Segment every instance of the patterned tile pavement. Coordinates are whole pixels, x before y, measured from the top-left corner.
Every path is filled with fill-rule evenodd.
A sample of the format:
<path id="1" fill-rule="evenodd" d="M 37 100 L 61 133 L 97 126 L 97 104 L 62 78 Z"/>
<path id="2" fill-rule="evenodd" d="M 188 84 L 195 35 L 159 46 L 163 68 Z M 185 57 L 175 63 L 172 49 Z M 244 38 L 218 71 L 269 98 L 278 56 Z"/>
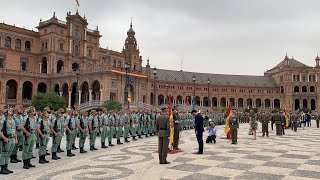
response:
<path id="1" fill-rule="evenodd" d="M 65 153 L 60 154 L 63 160 L 51 162 L 46 165 L 42 165 L 35 163 L 37 167 L 33 169 L 27 170 L 22 169 L 22 164 L 10 164 L 9 166 L 15 173 L 8 176 L 0 176 L 0 179 L 38 179 L 40 180 L 55 179 L 129 179 L 133 180 L 137 179 L 154 180 L 161 179 L 165 180 L 170 179 L 177 179 L 186 180 L 199 179 L 203 180 L 208 179 L 260 179 L 307 180 L 320 178 L 320 129 L 315 128 L 315 121 L 312 128 L 299 129 L 297 133 L 287 129 L 285 136 L 275 136 L 275 132 L 270 130 L 270 137 L 261 137 L 261 133 L 258 129 L 258 138 L 254 142 L 248 134 L 248 124 L 240 124 L 238 145 L 231 145 L 229 140 L 219 138 L 224 136 L 223 127 L 218 127 L 218 140 L 216 144 L 205 144 L 204 155 L 196 155 L 192 153 L 197 151 L 197 144 L 193 130 L 183 131 L 181 135 L 181 148 L 185 151 L 177 154 L 168 155 L 169 165 L 158 165 L 158 156 L 155 152 L 157 149 L 157 137 L 147 138 L 134 142 L 109 148 L 105 150 L 100 149 L 83 155 L 76 152 L 76 157 L 68 158 Z M 65 148 L 65 137 L 62 143 Z M 97 138 L 97 148 L 100 144 Z M 37 163 L 37 159 L 32 161 Z M 33 153 L 36 155 L 37 151 Z"/>

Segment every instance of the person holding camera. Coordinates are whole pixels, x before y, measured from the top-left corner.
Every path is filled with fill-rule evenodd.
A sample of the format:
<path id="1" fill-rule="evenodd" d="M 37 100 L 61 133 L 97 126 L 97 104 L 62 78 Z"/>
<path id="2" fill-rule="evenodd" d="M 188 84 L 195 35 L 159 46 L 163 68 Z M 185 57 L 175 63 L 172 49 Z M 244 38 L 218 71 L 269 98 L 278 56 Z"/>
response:
<path id="1" fill-rule="evenodd" d="M 206 143 L 212 143 L 213 140 L 213 143 L 216 143 L 216 133 L 217 129 L 214 123 L 213 122 L 209 122 L 209 124 L 207 128 L 207 129 L 209 133 L 207 139 L 206 138 Z"/>

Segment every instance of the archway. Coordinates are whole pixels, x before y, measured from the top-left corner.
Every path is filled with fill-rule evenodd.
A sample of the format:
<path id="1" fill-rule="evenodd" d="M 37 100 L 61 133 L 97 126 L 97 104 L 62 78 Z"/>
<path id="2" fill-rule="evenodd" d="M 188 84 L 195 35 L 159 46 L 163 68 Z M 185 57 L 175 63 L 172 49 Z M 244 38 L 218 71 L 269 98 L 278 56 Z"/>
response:
<path id="1" fill-rule="evenodd" d="M 100 100 L 100 85 L 99 81 L 95 80 L 92 82 L 91 88 L 92 90 L 92 100 Z M 133 101 L 132 96 L 131 97 L 131 101 Z"/>
<path id="2" fill-rule="evenodd" d="M 297 86 L 294 87 L 294 92 L 297 93 L 299 93 L 299 87 Z"/>
<path id="3" fill-rule="evenodd" d="M 143 103 L 146 103 L 146 96 L 144 94 L 143 96 L 142 100 L 143 98 Z"/>
<path id="4" fill-rule="evenodd" d="M 47 85 L 44 83 L 42 82 L 38 84 L 38 92 L 42 93 L 46 93 L 47 91 Z"/>
<path id="5" fill-rule="evenodd" d="M 76 106 L 76 97 L 77 85 L 74 81 L 74 83 L 72 83 L 71 88 L 72 86 L 71 97 L 71 106 L 74 110 Z"/>
<path id="6" fill-rule="evenodd" d="M 63 87 L 62 92 L 63 92 L 62 95 L 64 98 L 67 105 L 70 106 L 69 103 L 69 88 L 67 83 L 66 83 L 62 85 L 62 89 Z"/>
<path id="7" fill-rule="evenodd" d="M 311 110 L 316 110 L 316 100 L 315 99 L 311 99 Z"/>
<path id="8" fill-rule="evenodd" d="M 47 65 L 48 61 L 46 57 L 43 57 L 42 60 L 41 69 L 41 73 L 47 74 Z"/>
<path id="9" fill-rule="evenodd" d="M 247 106 L 249 107 L 253 107 L 253 102 L 251 98 L 248 98 L 247 101 Z"/>
<path id="10" fill-rule="evenodd" d="M 243 98 L 239 98 L 238 101 L 238 106 L 239 108 L 243 108 L 244 106 L 244 102 Z"/>
<path id="11" fill-rule="evenodd" d="M 271 100 L 269 99 L 265 99 L 265 108 L 270 108 L 271 106 Z"/>
<path id="12" fill-rule="evenodd" d="M 217 97 L 213 97 L 212 99 L 213 107 L 218 107 L 218 98 Z"/>
<path id="13" fill-rule="evenodd" d="M 307 93 L 307 87 L 305 86 L 302 87 L 302 92 L 305 93 Z"/>
<path id="14" fill-rule="evenodd" d="M 227 107 L 227 103 L 226 98 L 222 97 L 224 98 L 221 98 L 221 107 Z"/>
<path id="15" fill-rule="evenodd" d="M 158 94 L 158 105 L 163 105 L 164 103 L 164 97 L 161 93 L 159 96 Z"/>
<path id="16" fill-rule="evenodd" d="M 303 108 L 308 108 L 308 100 L 307 99 L 303 99 Z"/>
<path id="17" fill-rule="evenodd" d="M 234 98 L 230 98 L 230 103 L 231 107 L 235 107 L 235 99 Z"/>
<path id="18" fill-rule="evenodd" d="M 280 100 L 279 99 L 275 99 L 274 102 L 274 108 L 281 108 Z"/>
<path id="19" fill-rule="evenodd" d="M 87 83 L 86 81 L 82 83 L 81 88 L 81 103 L 84 103 L 89 101 L 89 86 L 88 81 Z"/>
<path id="20" fill-rule="evenodd" d="M 313 86 L 310 87 L 310 92 L 314 93 L 315 91 L 315 87 Z"/>
<path id="21" fill-rule="evenodd" d="M 209 105 L 209 98 L 208 97 L 204 97 L 203 100 L 203 106 L 208 107 Z"/>
<path id="22" fill-rule="evenodd" d="M 32 88 L 33 84 L 29 81 L 25 81 L 23 84 L 22 93 L 22 99 L 25 100 L 31 100 L 32 98 Z"/>
<path id="23" fill-rule="evenodd" d="M 150 105 L 154 105 L 154 101 L 153 103 L 154 99 L 154 94 L 152 93 L 150 93 Z"/>
<path id="24" fill-rule="evenodd" d="M 301 109 L 300 108 L 300 100 L 299 99 L 295 99 L 294 103 L 295 105 L 294 104 L 295 110 Z"/>
<path id="25" fill-rule="evenodd" d="M 261 108 L 262 104 L 262 103 L 261 99 L 257 98 L 259 99 L 256 99 L 256 108 Z"/>
<path id="26" fill-rule="evenodd" d="M 77 63 L 73 63 L 72 66 L 72 70 L 74 71 L 78 71 L 79 69 L 79 64 Z"/>
<path id="27" fill-rule="evenodd" d="M 58 84 L 55 84 L 54 88 L 54 92 L 60 95 L 60 88 Z"/>
<path id="28" fill-rule="evenodd" d="M 134 87 L 132 84 L 129 84 L 128 87 L 128 95 L 130 95 L 131 101 L 132 102 L 136 101 L 135 100 L 135 96 Z"/>
<path id="29" fill-rule="evenodd" d="M 186 96 L 186 100 L 185 104 L 189 106 L 190 105 L 192 105 L 191 101 L 192 103 L 192 99 L 191 96 Z"/>
<path id="30" fill-rule="evenodd" d="M 178 95 L 176 101 L 177 99 L 176 104 L 182 104 L 182 99 L 183 99 L 181 95 Z"/>
<path id="31" fill-rule="evenodd" d="M 198 106 L 200 106 L 200 102 L 201 100 L 199 96 L 196 96 L 195 99 L 195 104 Z"/>
<path id="32" fill-rule="evenodd" d="M 8 82 L 7 80 L 6 87 L 7 98 L 10 99 L 16 99 L 17 97 L 17 86 L 18 86 L 16 81 L 14 80 L 9 80 Z"/>

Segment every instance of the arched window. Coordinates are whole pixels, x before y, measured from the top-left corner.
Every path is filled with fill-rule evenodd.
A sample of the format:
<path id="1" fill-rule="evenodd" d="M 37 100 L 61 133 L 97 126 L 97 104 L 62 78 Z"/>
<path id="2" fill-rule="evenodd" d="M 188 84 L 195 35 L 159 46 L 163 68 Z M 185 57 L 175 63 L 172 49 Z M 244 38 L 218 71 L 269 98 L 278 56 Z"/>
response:
<path id="1" fill-rule="evenodd" d="M 118 61 L 118 67 L 121 68 L 122 66 L 122 62 L 120 61 Z"/>
<path id="2" fill-rule="evenodd" d="M 307 87 L 305 86 L 302 87 L 302 92 L 305 93 L 307 92 Z"/>
<path id="3" fill-rule="evenodd" d="M 116 67 L 116 60 L 113 60 L 113 67 Z"/>
<path id="4" fill-rule="evenodd" d="M 297 93 L 299 92 L 299 87 L 297 86 L 294 87 L 294 92 Z"/>
<path id="5" fill-rule="evenodd" d="M 15 49 L 17 50 L 21 50 L 21 40 L 20 39 L 16 39 L 15 44 Z"/>
<path id="6" fill-rule="evenodd" d="M 315 87 L 313 86 L 310 87 L 310 92 L 314 93 L 315 91 Z"/>
<path id="7" fill-rule="evenodd" d="M 79 53 L 79 47 L 80 46 L 76 45 L 74 47 L 74 53 L 78 53 L 77 54 Z"/>
<path id="8" fill-rule="evenodd" d="M 90 48 L 88 51 L 89 57 L 92 57 L 92 50 Z"/>
<path id="9" fill-rule="evenodd" d="M 7 48 L 11 48 L 11 38 L 7 36 L 5 39 L 5 47 Z"/>
<path id="10" fill-rule="evenodd" d="M 25 51 L 31 51 L 31 45 L 30 41 L 25 41 Z"/>

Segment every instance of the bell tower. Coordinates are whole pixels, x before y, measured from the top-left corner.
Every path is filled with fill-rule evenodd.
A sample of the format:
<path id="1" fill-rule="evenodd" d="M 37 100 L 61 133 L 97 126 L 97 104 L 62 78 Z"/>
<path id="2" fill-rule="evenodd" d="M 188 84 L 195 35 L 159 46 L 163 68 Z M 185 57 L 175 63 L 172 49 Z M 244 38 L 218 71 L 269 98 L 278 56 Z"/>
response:
<path id="1" fill-rule="evenodd" d="M 135 37 L 135 32 L 133 29 L 132 20 L 131 18 L 130 28 L 127 32 L 127 37 L 125 41 L 125 45 L 122 52 L 125 54 L 125 60 L 131 64 L 131 70 L 136 71 L 141 71 L 142 67 L 142 57 L 138 55 L 140 54 L 139 49 L 137 45 L 137 41 Z"/>

